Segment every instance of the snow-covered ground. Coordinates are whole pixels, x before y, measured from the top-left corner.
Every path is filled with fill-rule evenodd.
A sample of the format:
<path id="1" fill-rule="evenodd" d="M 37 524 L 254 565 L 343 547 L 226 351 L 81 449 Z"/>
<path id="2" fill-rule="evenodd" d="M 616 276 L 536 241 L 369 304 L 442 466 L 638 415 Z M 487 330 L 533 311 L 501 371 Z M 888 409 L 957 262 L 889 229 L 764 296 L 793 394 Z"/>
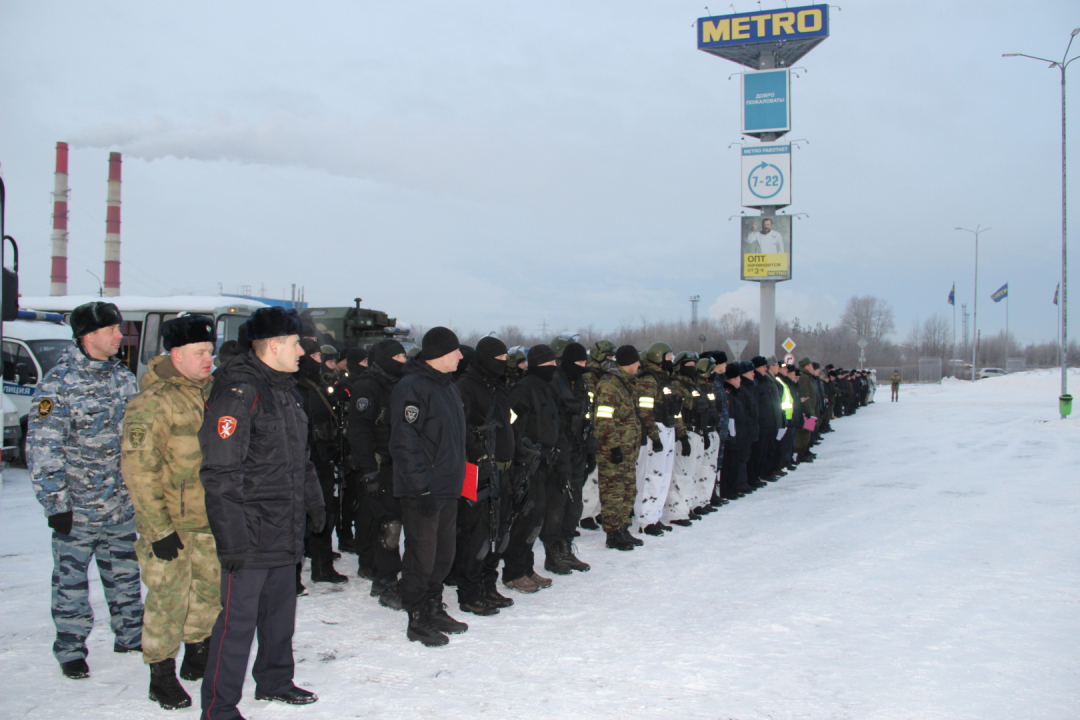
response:
<path id="1" fill-rule="evenodd" d="M 514 595 L 517 605 L 490 619 L 450 611 L 471 626 L 443 649 L 428 649 L 405 640 L 406 615 L 380 608 L 357 577 L 344 588 L 317 586 L 299 601 L 295 647 L 298 683 L 320 694 L 318 704 L 299 708 L 255 702 L 250 679 L 240 709 L 251 719 L 426 718 L 716 718 L 721 719 L 1078 718 L 1080 710 L 1080 413 L 1065 423 L 1057 419 L 1058 373 L 1042 370 L 972 383 L 902 387 L 901 403 L 889 404 L 887 385 L 856 417 L 842 419 L 818 449 L 818 461 L 696 523 L 629 553 L 605 550 L 601 533 L 584 531 L 577 547 L 593 571 L 555 580 L 554 587 L 533 596 Z M 92 581 L 96 625 L 89 642 L 90 680 L 65 681 L 51 655 L 49 532 L 24 470 L 5 470 L 0 498 L 0 718 L 197 718 L 198 708 L 166 713 L 147 699 L 148 672 L 138 657 L 112 654 L 107 612 L 96 576 Z M 354 556 L 346 555 L 337 567 L 354 573 Z M 1080 373 L 1073 373 L 1069 385 L 1080 388 Z M 198 685 L 185 683 L 197 702 Z"/>

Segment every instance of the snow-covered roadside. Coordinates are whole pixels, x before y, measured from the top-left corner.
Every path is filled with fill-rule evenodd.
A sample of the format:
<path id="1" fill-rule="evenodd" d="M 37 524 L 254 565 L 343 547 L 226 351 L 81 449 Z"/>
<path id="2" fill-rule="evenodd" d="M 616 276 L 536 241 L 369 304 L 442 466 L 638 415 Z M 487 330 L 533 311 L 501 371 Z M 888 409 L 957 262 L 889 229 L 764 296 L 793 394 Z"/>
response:
<path id="1" fill-rule="evenodd" d="M 297 682 L 321 695 L 319 703 L 302 709 L 254 702 L 250 680 L 241 709 L 250 719 L 397 718 L 792 718 L 1075 718 L 1080 712 L 1080 547 L 1077 530 L 1080 513 L 1080 417 L 1057 422 L 1057 373 L 1038 371 L 973 383 L 902 387 L 901 403 L 888 403 L 888 388 L 854 418 L 842 418 L 818 450 L 818 461 L 678 532 L 626 554 L 604 549 L 601 533 L 582 531 L 578 554 L 594 567 L 534 596 L 514 595 L 517 605 L 490 619 L 460 614 L 449 588 L 450 613 L 470 624 L 469 632 L 436 651 L 406 641 L 404 615 L 380 608 L 357 577 L 344 588 L 317 585 L 299 602 L 296 638 Z M 95 575 L 92 594 L 97 620 L 90 641 L 90 680 L 64 681 L 51 655 L 49 533 L 24 471 L 6 470 L 0 502 L 0 717 L 197 718 L 197 709 L 163 712 L 146 698 L 148 674 L 140 658 L 112 654 L 107 612 Z M 354 556 L 345 555 L 337 569 L 354 573 Z M 185 683 L 197 699 L 197 684 Z"/>

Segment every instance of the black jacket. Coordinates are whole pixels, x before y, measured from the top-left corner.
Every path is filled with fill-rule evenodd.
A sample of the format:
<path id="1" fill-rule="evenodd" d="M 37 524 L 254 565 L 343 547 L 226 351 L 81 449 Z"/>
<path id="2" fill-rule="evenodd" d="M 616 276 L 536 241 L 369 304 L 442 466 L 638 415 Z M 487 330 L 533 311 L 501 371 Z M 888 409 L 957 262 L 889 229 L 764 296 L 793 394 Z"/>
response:
<path id="1" fill-rule="evenodd" d="M 729 405 L 729 417 L 735 421 L 736 436 L 728 438 L 727 443 L 730 443 L 731 451 L 737 453 L 735 457 L 737 462 L 746 462 L 749 458 L 751 451 L 752 439 L 749 432 L 749 421 L 746 402 L 753 388 L 736 388 L 730 384 L 724 383 Z M 725 456 L 730 451 L 725 447 Z"/>
<path id="2" fill-rule="evenodd" d="M 525 377 L 514 386 L 510 393 L 511 406 L 513 411 L 517 416 L 513 424 L 517 445 L 521 448 L 524 437 L 546 449 L 556 448 L 559 441 L 559 419 L 558 402 L 551 383 L 543 381 L 536 374 L 526 373 Z M 524 461 L 526 454 L 520 450 L 514 459 Z"/>
<path id="3" fill-rule="evenodd" d="M 295 375 L 296 379 L 296 389 L 300 396 L 309 421 L 309 433 L 308 442 L 312 452 L 314 462 L 324 464 L 332 462 L 337 454 L 337 437 L 336 414 L 326 391 L 329 386 L 325 383 L 319 364 L 309 357 L 305 356 L 300 358 L 298 371 Z"/>
<path id="4" fill-rule="evenodd" d="M 779 393 L 779 389 L 769 373 L 762 375 L 755 372 L 755 381 L 758 392 L 758 417 L 762 435 L 766 440 L 770 435 L 775 436 L 777 432 L 783 425 L 782 418 L 781 399 Z"/>
<path id="5" fill-rule="evenodd" d="M 475 464 L 486 454 L 484 439 L 474 429 L 492 422 L 496 424 L 495 433 L 495 460 L 499 462 L 510 462 L 514 457 L 515 444 L 511 421 L 511 411 L 509 395 L 504 380 L 484 371 L 479 363 L 473 362 L 456 384 L 462 401 L 468 431 L 466 437 L 466 455 L 469 461 Z"/>
<path id="6" fill-rule="evenodd" d="M 394 496 L 399 497 L 417 497 L 429 493 L 436 498 L 460 498 L 465 474 L 465 420 L 460 396 L 450 373 L 440 373 L 424 361 L 413 358 L 408 361 L 403 369 L 403 376 L 392 392 L 390 453 L 393 461 Z"/>
<path id="7" fill-rule="evenodd" d="M 750 381 L 744 375 L 740 382 L 739 393 L 746 415 L 747 437 L 750 442 L 758 442 L 760 438 L 759 409 L 759 392 L 756 381 Z M 742 432 L 740 427 L 737 432 Z"/>
<path id="8" fill-rule="evenodd" d="M 308 420 L 295 387 L 295 376 L 270 369 L 251 352 L 236 356 L 218 371 L 199 434 L 202 459 L 200 478 L 204 487 L 207 515 L 220 557 L 243 557 L 248 568 L 263 569 L 297 564 L 302 558 L 307 511 L 325 505 L 308 449 Z"/>
<path id="9" fill-rule="evenodd" d="M 392 391 L 400 378 L 391 375 L 377 365 L 373 365 L 369 370 L 361 375 L 350 387 L 347 433 L 351 455 L 349 461 L 350 468 L 357 470 L 364 476 L 379 471 L 381 463 L 390 463 L 390 448 L 391 426 L 390 413 Z"/>
<path id="10" fill-rule="evenodd" d="M 560 436 L 557 445 L 566 458 L 569 459 L 570 454 L 579 455 L 586 452 L 586 432 L 591 421 L 586 417 L 591 411 L 587 386 L 583 375 L 576 380 L 572 379 L 564 368 L 560 366 L 557 370 L 551 383 L 551 387 L 558 402 L 560 425 Z"/>

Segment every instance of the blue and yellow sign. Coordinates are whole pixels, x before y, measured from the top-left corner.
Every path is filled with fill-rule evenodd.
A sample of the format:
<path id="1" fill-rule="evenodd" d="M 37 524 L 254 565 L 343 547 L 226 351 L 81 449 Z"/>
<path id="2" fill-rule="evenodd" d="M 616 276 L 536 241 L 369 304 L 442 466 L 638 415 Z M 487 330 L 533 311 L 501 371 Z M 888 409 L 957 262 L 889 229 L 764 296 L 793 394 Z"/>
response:
<path id="1" fill-rule="evenodd" d="M 698 49 L 759 69 L 756 61 L 762 49 L 747 46 L 770 45 L 777 58 L 777 66 L 790 66 L 829 35 L 828 4 L 698 18 Z"/>

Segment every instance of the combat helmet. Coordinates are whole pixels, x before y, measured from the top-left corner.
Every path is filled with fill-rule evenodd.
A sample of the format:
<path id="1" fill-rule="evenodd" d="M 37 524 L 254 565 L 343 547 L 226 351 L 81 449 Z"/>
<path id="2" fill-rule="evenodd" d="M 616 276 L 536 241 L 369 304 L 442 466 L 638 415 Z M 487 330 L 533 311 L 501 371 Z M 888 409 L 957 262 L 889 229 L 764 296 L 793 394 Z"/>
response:
<path id="1" fill-rule="evenodd" d="M 674 357 L 673 366 L 677 372 L 686 362 L 691 361 L 697 362 L 699 358 L 697 353 L 692 351 L 681 351 Z"/>
<path id="2" fill-rule="evenodd" d="M 648 347 L 643 355 L 643 359 L 658 366 L 661 365 L 667 354 L 672 352 L 671 346 L 664 342 L 655 342 Z"/>
<path id="3" fill-rule="evenodd" d="M 696 366 L 698 375 L 701 380 L 705 381 L 709 381 L 716 366 L 715 361 L 710 357 L 703 357 L 698 360 Z"/>
<path id="4" fill-rule="evenodd" d="M 526 354 L 524 349 L 519 346 L 517 348 L 507 353 L 506 363 L 508 368 L 512 370 L 517 370 L 519 363 L 526 360 Z"/>
<path id="5" fill-rule="evenodd" d="M 561 359 L 562 353 L 566 346 L 573 342 L 577 342 L 579 336 L 575 334 L 565 333 L 559 335 L 549 343 L 549 347 L 554 351 L 557 359 Z"/>
<path id="6" fill-rule="evenodd" d="M 590 351 L 590 358 L 597 363 L 601 363 L 608 358 L 613 357 L 617 348 L 612 342 L 605 340 L 600 340 L 593 345 Z"/>

